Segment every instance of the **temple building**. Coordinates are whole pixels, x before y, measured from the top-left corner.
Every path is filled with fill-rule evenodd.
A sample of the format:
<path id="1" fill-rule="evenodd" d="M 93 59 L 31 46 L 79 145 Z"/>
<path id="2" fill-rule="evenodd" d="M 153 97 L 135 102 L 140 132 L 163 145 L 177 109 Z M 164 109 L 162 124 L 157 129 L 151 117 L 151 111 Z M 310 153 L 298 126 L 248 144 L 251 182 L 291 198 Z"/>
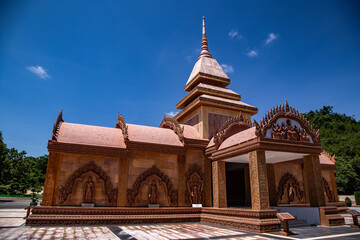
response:
<path id="1" fill-rule="evenodd" d="M 304 218 L 310 224 L 335 225 L 344 224 L 344 220 L 338 213 L 344 210 L 344 206 L 339 204 L 335 180 L 335 157 L 322 151 L 319 134 L 298 110 L 292 107 L 286 102 L 269 110 L 259 123 L 251 118 L 258 112 L 258 108 L 242 101 L 240 94 L 229 89 L 230 79 L 209 51 L 204 18 L 203 18 L 201 51 L 183 90 L 188 92 L 175 106 L 181 110 L 175 117 L 165 116 L 158 128 L 127 123 L 126 117 L 119 114 L 113 128 L 70 123 L 63 120 L 63 112 L 59 114 L 53 129 L 52 138 L 48 143 L 49 157 L 42 206 L 34 207 L 27 221 L 27 225 L 106 224 L 183 222 L 203 222 L 222 225 L 259 232 L 276 231 L 280 230 L 280 221 L 275 214 L 280 211 L 289 212 L 299 218 Z"/>

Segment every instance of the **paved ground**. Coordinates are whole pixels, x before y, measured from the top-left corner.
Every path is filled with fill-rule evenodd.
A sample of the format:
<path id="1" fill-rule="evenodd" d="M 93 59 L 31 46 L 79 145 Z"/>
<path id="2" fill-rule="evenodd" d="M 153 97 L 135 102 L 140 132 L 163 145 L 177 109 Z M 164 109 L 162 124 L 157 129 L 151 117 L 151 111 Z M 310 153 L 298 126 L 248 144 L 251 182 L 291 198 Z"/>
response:
<path id="1" fill-rule="evenodd" d="M 175 239 L 192 239 L 196 240 L 209 239 L 235 239 L 239 240 L 274 239 L 333 239 L 340 240 L 360 239 L 360 229 L 353 229 L 348 226 L 330 227 L 303 227 L 290 229 L 297 235 L 286 237 L 279 235 L 279 232 L 273 233 L 260 234 L 205 224 L 198 223 L 178 224 L 165 224 L 110 226 L 88 226 L 84 227 L 72 226 L 40 227 L 28 227 L 24 226 L 25 220 L 22 218 L 26 215 L 26 211 L 21 209 L 0 209 L 0 239 L 95 239 L 105 239 L 148 240 L 152 239 L 156 240 Z M 347 224 L 352 223 L 352 218 L 348 215 L 344 215 Z"/>
<path id="2" fill-rule="evenodd" d="M 18 198 L 2 198 L 1 196 L 0 201 L 0 209 L 22 209 L 28 206 L 30 206 L 29 205 L 31 201 L 30 199 Z"/>

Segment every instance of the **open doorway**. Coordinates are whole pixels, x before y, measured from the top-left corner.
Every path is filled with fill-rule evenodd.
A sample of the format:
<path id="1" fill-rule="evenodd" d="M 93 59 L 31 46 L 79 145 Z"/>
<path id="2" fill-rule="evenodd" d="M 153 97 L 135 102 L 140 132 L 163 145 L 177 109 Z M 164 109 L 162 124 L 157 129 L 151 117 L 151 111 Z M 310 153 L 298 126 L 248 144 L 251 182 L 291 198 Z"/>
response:
<path id="1" fill-rule="evenodd" d="M 244 207 L 248 205 L 249 201 L 249 192 L 247 195 L 246 186 L 246 176 L 248 179 L 248 174 L 245 173 L 245 164 L 241 163 L 231 163 L 227 162 L 225 166 L 226 168 L 226 183 L 227 203 L 227 207 Z"/>

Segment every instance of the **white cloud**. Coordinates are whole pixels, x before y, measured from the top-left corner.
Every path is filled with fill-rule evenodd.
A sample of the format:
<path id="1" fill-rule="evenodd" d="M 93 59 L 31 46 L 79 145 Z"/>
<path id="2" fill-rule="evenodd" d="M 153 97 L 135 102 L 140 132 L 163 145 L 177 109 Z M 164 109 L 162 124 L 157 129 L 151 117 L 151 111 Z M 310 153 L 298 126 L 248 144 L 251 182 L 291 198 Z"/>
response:
<path id="1" fill-rule="evenodd" d="M 229 73 L 233 73 L 234 71 L 233 67 L 231 65 L 225 64 L 221 64 L 221 66 L 224 71 L 224 72 Z"/>
<path id="2" fill-rule="evenodd" d="M 173 111 L 165 113 L 165 115 L 173 117 L 175 116 L 180 112 L 176 112 Z"/>
<path id="3" fill-rule="evenodd" d="M 228 34 L 230 38 L 234 40 L 238 40 L 242 39 L 242 35 L 240 35 L 238 31 L 236 29 L 232 29 Z"/>
<path id="4" fill-rule="evenodd" d="M 250 51 L 246 54 L 250 57 L 257 57 L 258 55 L 258 51 L 256 50 L 252 50 Z"/>
<path id="5" fill-rule="evenodd" d="M 275 33 L 271 33 L 267 36 L 269 37 L 266 39 L 265 45 L 271 44 L 270 43 L 278 38 L 278 35 L 273 34 Z"/>
<path id="6" fill-rule="evenodd" d="M 44 79 L 51 78 L 46 71 L 42 66 L 29 66 L 25 68 L 27 69 L 27 70 L 37 75 L 39 78 Z"/>

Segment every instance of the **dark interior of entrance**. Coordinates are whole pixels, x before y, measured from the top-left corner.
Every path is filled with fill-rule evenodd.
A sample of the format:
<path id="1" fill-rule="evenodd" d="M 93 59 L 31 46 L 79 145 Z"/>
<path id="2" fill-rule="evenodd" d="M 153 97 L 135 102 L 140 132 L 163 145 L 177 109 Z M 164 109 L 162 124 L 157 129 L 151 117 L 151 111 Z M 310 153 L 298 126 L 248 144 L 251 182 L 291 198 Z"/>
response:
<path id="1" fill-rule="evenodd" d="M 246 184 L 245 178 L 248 177 L 248 174 L 245 174 L 245 164 L 239 163 L 226 163 L 226 184 L 227 202 L 227 206 L 230 207 L 243 207 L 249 205 L 249 199 L 245 199 L 247 198 L 246 189 L 245 182 Z M 250 195 L 249 193 L 248 196 Z"/>

